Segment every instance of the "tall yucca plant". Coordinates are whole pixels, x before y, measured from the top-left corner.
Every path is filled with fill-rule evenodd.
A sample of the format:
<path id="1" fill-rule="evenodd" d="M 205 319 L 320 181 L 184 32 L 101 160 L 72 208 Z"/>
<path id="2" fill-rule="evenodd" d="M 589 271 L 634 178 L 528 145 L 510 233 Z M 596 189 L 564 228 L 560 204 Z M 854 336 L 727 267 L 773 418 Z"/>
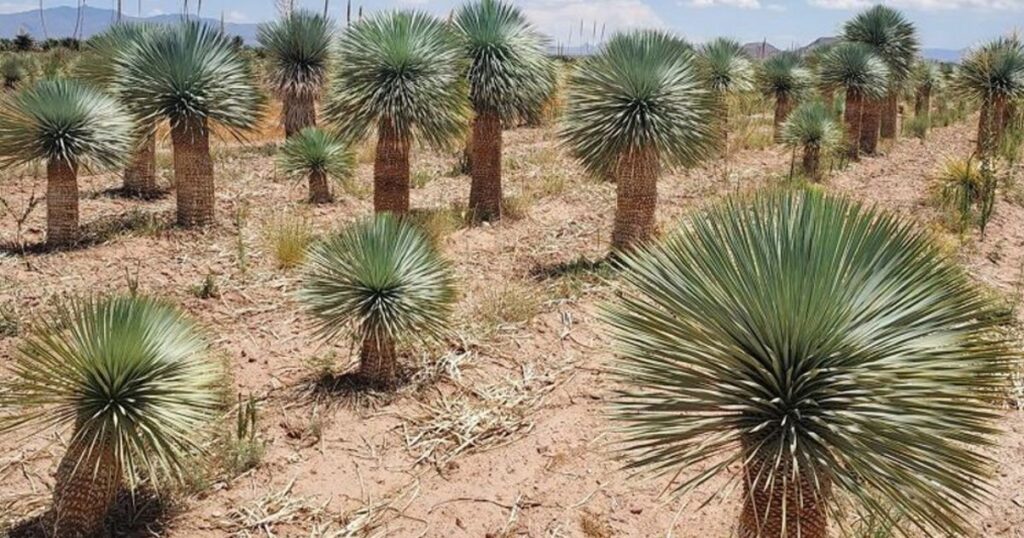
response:
<path id="1" fill-rule="evenodd" d="M 305 128 L 317 125 L 316 104 L 326 84 L 330 57 L 332 30 L 332 21 L 324 16 L 305 10 L 287 11 L 280 20 L 260 25 L 257 32 L 257 40 L 269 56 L 268 75 L 270 85 L 282 102 L 282 122 L 287 137 L 291 137 Z"/>
<path id="2" fill-rule="evenodd" d="M 117 75 L 114 87 L 115 93 L 141 121 L 153 124 L 165 119 L 170 123 L 174 157 L 174 174 L 177 199 L 177 222 L 183 226 L 207 225 L 215 220 L 215 191 L 213 162 L 210 153 L 210 131 L 216 126 L 238 137 L 257 126 L 263 107 L 264 100 L 254 82 L 249 66 L 225 34 L 198 21 L 187 21 L 148 36 L 128 51 L 115 57 Z"/>
<path id="3" fill-rule="evenodd" d="M 47 171 L 47 244 L 55 246 L 64 246 L 76 242 L 79 232 L 79 198 L 77 178 L 80 167 L 112 168 L 124 163 L 132 147 L 134 123 L 115 100 L 92 88 L 73 80 L 43 80 L 0 103 L 0 166 L 9 167 L 40 160 L 46 163 Z"/>
<path id="4" fill-rule="evenodd" d="M 810 71 L 802 66 L 802 60 L 799 54 L 787 51 L 777 54 L 763 62 L 757 72 L 757 83 L 762 93 L 775 101 L 774 118 L 774 137 L 776 142 L 780 142 L 782 138 L 782 126 L 789 114 L 797 104 L 800 95 L 810 87 L 812 79 Z"/>
<path id="5" fill-rule="evenodd" d="M 938 68 L 935 64 L 924 61 L 916 63 L 912 76 L 913 90 L 915 102 L 915 116 L 925 118 L 926 121 L 930 117 L 931 103 L 932 95 L 941 89 L 943 83 L 941 74 Z"/>
<path id="6" fill-rule="evenodd" d="M 991 154 L 998 147 L 1007 127 L 1011 105 L 1016 100 L 1024 99 L 1024 42 L 1014 37 L 996 39 L 977 48 L 969 53 L 955 73 L 953 83 L 954 91 L 963 98 L 972 100 L 981 104 L 981 114 L 979 119 L 977 139 L 977 150 L 979 154 Z"/>
<path id="7" fill-rule="evenodd" d="M 871 119 L 878 109 L 870 105 L 870 101 L 880 99 L 886 93 L 888 80 L 888 69 L 883 61 L 866 44 L 845 42 L 837 45 L 822 56 L 819 68 L 819 76 L 822 84 L 828 87 L 845 90 L 844 124 L 845 123 L 849 157 L 855 159 L 859 156 L 861 149 L 871 146 L 871 142 L 864 143 L 865 138 L 877 140 L 877 126 Z"/>
<path id="8" fill-rule="evenodd" d="M 77 300 L 63 306 L 56 316 L 40 323 L 19 348 L 11 368 L 11 375 L 0 391 L 0 432 L 7 434 L 18 428 L 71 430 L 67 449 L 57 470 L 53 496 L 54 526 L 58 537 L 91 536 L 100 530 L 117 492 L 126 480 L 131 487 L 142 477 L 155 481 L 180 480 L 191 474 L 186 459 L 200 449 L 202 427 L 215 417 L 219 401 L 216 385 L 220 378 L 213 362 L 205 359 L 207 345 L 192 322 L 172 306 L 143 297 L 119 297 L 103 299 Z"/>
<path id="9" fill-rule="evenodd" d="M 897 125 L 899 95 L 903 85 L 910 75 L 912 68 L 920 47 L 915 27 L 901 12 L 884 5 L 877 5 L 860 13 L 843 26 L 843 37 L 848 41 L 866 44 L 885 62 L 889 70 L 889 85 L 883 101 L 869 100 L 867 106 L 879 108 L 877 126 L 881 137 L 887 139 L 895 138 L 898 132 Z M 869 145 L 862 150 L 873 154 L 876 149 L 877 139 L 864 139 Z M 866 115 L 871 125 L 875 125 L 875 112 Z"/>
<path id="10" fill-rule="evenodd" d="M 537 113 L 552 92 L 555 81 L 555 67 L 545 52 L 546 39 L 534 29 L 517 7 L 499 0 L 479 0 L 465 5 L 456 12 L 453 23 L 460 38 L 464 54 L 469 60 L 467 75 L 470 97 L 475 113 L 470 141 L 470 174 L 472 179 L 469 206 L 474 218 L 487 221 L 499 220 L 501 216 L 502 186 L 501 162 L 503 125 L 515 124 Z"/>
<path id="11" fill-rule="evenodd" d="M 128 53 L 144 39 L 156 32 L 161 31 L 162 27 L 143 23 L 122 24 L 118 22 L 103 33 L 89 39 L 85 44 L 81 61 L 76 66 L 77 75 L 107 91 L 114 89 L 119 73 L 116 62 L 111 59 Z M 156 180 L 156 125 L 140 125 L 136 149 L 123 173 L 123 191 L 127 194 L 147 198 L 155 195 L 159 191 Z"/>
<path id="12" fill-rule="evenodd" d="M 725 38 L 717 38 L 700 47 L 697 64 L 715 99 L 715 103 L 718 109 L 716 119 L 719 151 L 728 152 L 728 125 L 729 117 L 728 96 L 754 89 L 755 72 L 753 63 L 740 44 L 736 40 Z"/>
<path id="13" fill-rule="evenodd" d="M 784 192 L 728 201 L 693 219 L 659 246 L 623 258 L 625 291 L 605 313 L 619 353 L 612 367 L 622 385 L 614 407 L 632 467 L 662 473 L 693 472 L 674 485 L 681 494 L 736 465 L 742 466 L 743 506 L 739 524 L 741 537 L 824 538 L 838 506 L 847 503 L 905 531 L 916 526 L 927 535 L 965 535 L 968 515 L 985 496 L 992 461 L 982 451 L 993 444 L 1000 413 L 994 401 L 1005 389 L 1015 351 L 999 332 L 1010 316 L 980 294 L 964 272 L 936 249 L 922 232 L 893 216 L 818 192 Z"/>
<path id="14" fill-rule="evenodd" d="M 657 181 L 664 165 L 692 165 L 708 157 L 712 150 L 713 130 L 713 97 L 697 73 L 690 47 L 679 39 L 658 31 L 636 31 L 614 36 L 598 54 L 585 60 L 570 78 L 564 120 L 561 136 L 574 155 L 592 175 L 616 181 L 616 208 L 612 239 L 612 250 L 626 251 L 654 236 L 657 199 Z"/>
<path id="15" fill-rule="evenodd" d="M 378 134 L 374 169 L 374 207 L 377 212 L 406 213 L 409 208 L 410 145 L 416 138 L 440 148 L 446 148 L 464 134 L 469 112 L 461 50 L 458 39 L 445 23 L 421 12 L 400 11 L 379 13 L 352 24 L 343 34 L 338 45 L 338 59 L 325 112 L 326 121 L 339 128 L 343 137 L 353 140 L 363 139 L 375 128 Z"/>
<path id="16" fill-rule="evenodd" d="M 404 341 L 439 339 L 446 333 L 448 317 L 455 298 L 453 271 L 421 229 L 407 220 L 385 212 L 355 224 L 317 244 L 308 255 L 305 282 L 299 296 L 315 317 L 319 334 L 327 340 L 335 340 L 346 332 L 353 335 L 360 350 L 359 375 L 372 384 L 385 387 L 394 385 L 398 376 L 398 344 Z"/>
<path id="17" fill-rule="evenodd" d="M 810 101 L 801 104 L 790 115 L 782 127 L 782 139 L 787 146 L 801 151 L 801 169 L 805 177 L 815 182 L 820 182 L 822 178 L 821 160 L 842 143 L 843 131 L 833 118 L 831 109 L 819 101 Z"/>

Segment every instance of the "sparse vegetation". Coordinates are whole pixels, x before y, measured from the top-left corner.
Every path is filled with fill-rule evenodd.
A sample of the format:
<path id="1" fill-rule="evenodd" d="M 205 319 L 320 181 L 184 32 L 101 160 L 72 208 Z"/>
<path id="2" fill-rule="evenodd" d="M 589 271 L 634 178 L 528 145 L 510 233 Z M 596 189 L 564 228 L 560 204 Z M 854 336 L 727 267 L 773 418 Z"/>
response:
<path id="1" fill-rule="evenodd" d="M 288 269 L 298 266 L 305 260 L 306 254 L 314 239 L 313 227 L 308 218 L 286 214 L 281 214 L 268 223 L 264 231 L 265 241 L 279 268 Z"/>

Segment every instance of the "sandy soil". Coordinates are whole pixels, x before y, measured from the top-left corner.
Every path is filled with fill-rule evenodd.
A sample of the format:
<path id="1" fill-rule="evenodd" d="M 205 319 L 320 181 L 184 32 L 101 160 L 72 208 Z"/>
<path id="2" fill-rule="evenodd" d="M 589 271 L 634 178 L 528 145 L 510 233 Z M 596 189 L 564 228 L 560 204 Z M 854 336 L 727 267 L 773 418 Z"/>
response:
<path id="1" fill-rule="evenodd" d="M 454 263 L 463 289 L 450 347 L 411 351 L 408 363 L 428 365 L 417 381 L 391 398 L 347 392 L 342 384 L 321 383 L 324 362 L 339 374 L 354 357 L 345 343 L 334 346 L 317 343 L 297 302 L 298 272 L 278 269 L 263 238 L 266 225 L 284 211 L 307 215 L 321 234 L 372 211 L 367 191 L 373 166 L 364 150 L 357 182 L 365 193 L 341 195 L 337 204 L 314 208 L 302 203 L 305 185 L 277 176 L 269 148 L 217 148 L 219 225 L 198 234 L 170 228 L 174 197 L 148 202 L 105 195 L 119 180 L 108 174 L 83 179 L 81 216 L 88 227 L 131 213 L 134 228 L 78 251 L 0 258 L 0 300 L 22 318 L 42 311 L 59 294 L 122 290 L 134 279 L 142 291 L 173 298 L 209 327 L 217 352 L 231 369 L 231 391 L 260 397 L 259 436 L 268 446 L 258 467 L 231 478 L 200 472 L 182 501 L 148 529 L 136 524 L 133 534 L 180 537 L 276 536 L 666 536 L 701 538 L 731 536 L 738 509 L 734 497 L 700 505 L 723 490 L 726 480 L 713 481 L 681 501 L 664 494 L 666 479 L 642 480 L 624 473 L 609 446 L 614 437 L 601 415 L 604 399 L 614 387 L 600 369 L 610 355 L 594 312 L 610 289 L 596 275 L 564 269 L 580 256 L 596 260 L 607 251 L 614 187 L 590 180 L 556 147 L 552 129 L 520 129 L 506 134 L 507 194 L 531 199 L 523 218 L 492 227 L 454 229 L 442 242 Z M 935 131 L 925 143 L 903 138 L 884 155 L 852 165 L 829 179 L 829 188 L 891 207 L 933 228 L 940 216 L 929 203 L 925 186 L 943 156 L 966 153 L 970 128 L 956 126 Z M 789 154 L 779 149 L 742 152 L 734 158 L 731 180 L 722 179 L 720 166 L 675 174 L 661 181 L 660 221 L 664 229 L 693 209 L 726 193 L 778 181 L 788 172 Z M 27 439 L 0 439 L 0 517 L 9 522 L 45 507 L 62 444 L 61 436 L 50 431 Z M 978 537 L 1024 537 L 1024 413 L 1008 409 L 999 448 L 990 455 L 999 463 L 992 500 L 975 515 Z M 1024 208 L 1002 198 L 987 238 L 968 238 L 959 252 L 972 273 L 1003 292 L 1018 295 L 1024 248 Z M 415 208 L 443 210 L 468 198 L 468 178 L 447 176 L 455 158 L 420 150 L 413 162 L 417 175 L 432 179 L 412 194 Z M 460 451 L 452 439 L 427 443 L 442 426 L 437 417 L 462 417 L 469 446 Z M 17 208 L 44 183 L 29 177 L 2 182 L 2 194 Z M 220 289 L 219 298 L 199 299 L 189 290 L 214 274 Z M 44 214 L 41 206 L 30 216 L 28 239 L 40 240 Z M 0 338 L 0 366 L 9 361 L 17 338 Z M 4 216 L 0 240 L 14 239 L 13 220 Z"/>

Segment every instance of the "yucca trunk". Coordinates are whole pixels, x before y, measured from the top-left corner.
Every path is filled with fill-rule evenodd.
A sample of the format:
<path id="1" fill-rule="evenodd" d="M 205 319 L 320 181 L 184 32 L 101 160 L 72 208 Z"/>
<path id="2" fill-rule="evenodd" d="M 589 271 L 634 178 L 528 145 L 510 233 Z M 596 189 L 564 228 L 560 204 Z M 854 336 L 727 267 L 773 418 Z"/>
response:
<path id="1" fill-rule="evenodd" d="M 144 138 L 133 156 L 131 161 L 125 169 L 123 177 L 123 189 L 125 193 L 143 198 L 152 196 L 157 192 L 155 155 L 156 149 L 156 136 L 153 132 Z"/>
<path id="2" fill-rule="evenodd" d="M 782 139 L 782 126 L 785 121 L 792 110 L 793 106 L 792 100 L 786 94 L 780 94 L 776 96 L 773 125 L 774 127 L 774 141 L 778 144 Z"/>
<path id="3" fill-rule="evenodd" d="M 394 385 L 397 379 L 397 355 L 394 342 L 387 337 L 368 335 L 363 340 L 360 356 L 359 375 L 372 385 L 380 387 L 389 387 Z"/>
<path id="4" fill-rule="evenodd" d="M 61 159 L 51 159 L 47 165 L 47 244 L 54 246 L 65 246 L 73 243 L 78 239 L 79 231 L 79 195 L 77 181 L 78 164 Z"/>
<path id="5" fill-rule="evenodd" d="M 915 116 L 920 117 L 926 117 L 930 116 L 931 100 L 931 89 L 927 87 L 922 87 L 917 89 L 915 96 Z"/>
<path id="6" fill-rule="evenodd" d="M 862 127 L 862 122 L 864 110 L 864 99 L 860 92 L 853 90 L 847 90 L 846 93 L 844 111 L 844 121 L 846 133 L 847 149 L 847 154 L 850 159 L 855 160 L 859 158 L 860 138 L 860 131 Z"/>
<path id="7" fill-rule="evenodd" d="M 899 115 L 898 108 L 899 108 L 898 95 L 896 91 L 890 91 L 881 102 L 882 106 L 880 117 L 880 127 L 879 134 L 882 139 L 895 139 L 897 136 L 898 119 Z"/>
<path id="8" fill-rule="evenodd" d="M 828 538 L 827 500 L 831 493 L 830 484 L 822 483 L 820 491 L 816 489 L 815 482 L 805 471 L 795 475 L 788 466 L 776 463 L 776 458 L 767 457 L 759 461 L 755 460 L 744 466 L 744 501 L 739 524 L 739 538 Z"/>
<path id="9" fill-rule="evenodd" d="M 53 537 L 58 538 L 77 538 L 98 535 L 103 529 L 105 519 L 113 505 L 122 480 L 122 472 L 112 451 L 101 445 L 92 446 L 83 440 L 74 440 L 60 462 L 56 475 L 53 496 Z"/>
<path id="10" fill-rule="evenodd" d="M 803 147 L 802 158 L 802 171 L 805 177 L 816 183 L 820 182 L 822 178 L 820 163 L 820 156 L 821 152 L 819 146 L 809 144 Z"/>
<path id="11" fill-rule="evenodd" d="M 380 123 L 374 166 L 374 208 L 376 213 L 389 212 L 396 214 L 405 214 L 409 211 L 410 189 L 410 138 L 408 133 L 401 132 L 389 121 L 385 120 Z"/>
<path id="12" fill-rule="evenodd" d="M 471 184 L 469 204 L 470 215 L 477 221 L 495 221 L 501 219 L 502 187 L 501 155 L 502 151 L 502 130 L 501 121 L 496 111 L 486 111 L 478 114 L 473 123 L 473 133 L 471 139 L 472 147 L 470 164 L 471 168 Z"/>
<path id="13" fill-rule="evenodd" d="M 722 156 L 728 156 L 729 145 L 729 135 L 728 131 L 729 125 L 729 108 L 727 99 L 725 94 L 719 93 L 717 96 L 717 106 L 718 116 L 716 120 L 715 130 L 716 140 L 716 147 Z"/>
<path id="14" fill-rule="evenodd" d="M 177 223 L 186 227 L 207 225 L 213 223 L 215 218 L 215 191 L 213 162 L 210 153 L 208 126 L 204 119 L 190 122 L 181 122 L 172 126 L 171 133 L 172 137 L 175 185 L 177 201 Z"/>
<path id="15" fill-rule="evenodd" d="M 835 102 L 835 89 L 831 87 L 826 88 L 821 88 L 820 92 L 822 99 L 825 104 L 829 109 L 833 109 Z"/>
<path id="16" fill-rule="evenodd" d="M 657 153 L 653 148 L 632 149 L 620 156 L 613 173 L 616 183 L 616 208 L 612 237 L 612 250 L 619 252 L 626 252 L 650 240 L 655 234 L 657 195 L 657 181 L 660 171 L 660 165 Z"/>
<path id="17" fill-rule="evenodd" d="M 326 173 L 321 170 L 314 170 L 308 175 L 309 189 L 309 202 L 315 204 L 324 204 L 333 202 L 333 196 L 331 191 Z"/>
<path id="18" fill-rule="evenodd" d="M 861 110 L 862 108 L 861 119 L 859 129 L 859 149 L 860 153 L 871 155 L 875 154 L 877 150 L 880 126 L 880 121 L 883 105 L 883 101 L 879 99 L 865 98 L 862 103 Z"/>
<path id="19" fill-rule="evenodd" d="M 980 112 L 977 139 L 977 154 L 984 155 L 995 152 L 1002 138 L 1005 126 L 1007 102 L 1006 98 L 1001 96 L 995 96 L 983 101 Z"/>
<path id="20" fill-rule="evenodd" d="M 285 133 L 287 139 L 308 127 L 314 127 L 317 123 L 315 101 L 315 94 L 298 93 L 285 96 L 282 103 L 282 121 Z"/>

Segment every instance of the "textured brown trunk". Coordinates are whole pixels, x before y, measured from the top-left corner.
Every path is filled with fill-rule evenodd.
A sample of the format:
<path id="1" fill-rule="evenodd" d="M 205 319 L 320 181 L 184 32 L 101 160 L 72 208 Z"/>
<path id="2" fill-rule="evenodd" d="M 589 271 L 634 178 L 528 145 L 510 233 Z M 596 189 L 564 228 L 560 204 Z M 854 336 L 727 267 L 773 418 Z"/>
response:
<path id="1" fill-rule="evenodd" d="M 326 174 L 322 171 L 312 171 L 309 175 L 308 179 L 309 183 L 309 202 L 315 204 L 324 204 L 333 202 L 333 197 Z"/>
<path id="2" fill-rule="evenodd" d="M 774 141 L 777 143 L 781 142 L 782 138 L 782 127 L 793 107 L 792 101 L 785 95 L 777 95 L 774 113 Z"/>
<path id="3" fill-rule="evenodd" d="M 871 155 L 875 154 L 877 149 L 880 125 L 880 120 L 883 102 L 877 99 L 865 98 L 862 103 L 862 111 L 859 129 L 859 147 L 860 153 Z"/>
<path id="4" fill-rule="evenodd" d="M 860 133 L 864 104 L 863 96 L 858 92 L 853 90 L 847 90 L 846 94 L 844 110 L 844 122 L 846 129 L 847 154 L 850 159 L 855 160 L 859 159 Z"/>
<path id="5" fill-rule="evenodd" d="M 186 227 L 208 225 L 214 222 L 215 214 L 215 195 L 214 170 L 209 148 L 209 133 L 205 120 L 194 122 L 190 124 L 180 123 L 172 127 L 172 136 L 175 185 L 177 200 L 177 223 Z"/>
<path id="6" fill-rule="evenodd" d="M 502 187 L 501 155 L 502 151 L 502 129 L 500 119 L 495 111 L 487 111 L 478 115 L 473 123 L 471 162 L 471 184 L 469 204 L 469 210 L 474 219 L 480 221 L 495 221 L 501 219 Z"/>
<path id="7" fill-rule="evenodd" d="M 835 92 L 834 88 L 828 87 L 830 88 L 824 88 L 820 90 L 821 95 L 823 101 L 828 108 L 831 109 L 833 108 L 835 101 Z"/>
<path id="8" fill-rule="evenodd" d="M 287 95 L 283 100 L 282 107 L 282 123 L 285 131 L 286 139 L 300 132 L 307 127 L 314 127 L 317 123 L 315 101 L 315 96 L 312 94 Z"/>
<path id="9" fill-rule="evenodd" d="M 73 243 L 78 239 L 79 231 L 79 196 L 77 182 L 77 164 L 58 159 L 48 161 L 47 170 L 47 244 L 54 246 L 65 246 Z"/>
<path id="10" fill-rule="evenodd" d="M 986 100 L 982 104 L 979 119 L 977 141 L 977 151 L 979 155 L 994 153 L 1001 141 L 1007 117 L 1006 111 L 1007 103 L 1005 98 L 997 96 Z"/>
<path id="11" fill-rule="evenodd" d="M 717 98 L 718 102 L 717 108 L 718 110 L 718 117 L 716 127 L 716 136 L 717 134 L 716 146 L 722 156 L 727 156 L 729 148 L 729 135 L 728 131 L 729 127 L 729 110 L 727 98 L 725 94 L 718 94 Z"/>
<path id="12" fill-rule="evenodd" d="M 930 116 L 931 93 L 931 89 L 926 87 L 921 87 L 916 91 L 915 98 L 915 116 L 920 117 L 926 117 Z"/>
<path id="13" fill-rule="evenodd" d="M 157 192 L 155 155 L 156 151 L 156 136 L 153 132 L 143 140 L 133 156 L 131 161 L 125 169 L 123 177 L 123 189 L 125 193 L 142 197 L 151 197 Z"/>
<path id="14" fill-rule="evenodd" d="M 766 458 L 760 461 L 753 461 L 744 467 L 744 502 L 739 525 L 739 538 L 828 538 L 827 502 L 831 492 L 830 484 L 821 484 L 821 490 L 816 489 L 814 480 L 802 472 L 795 477 L 788 466 L 782 465 L 773 469 L 775 458 Z M 774 475 L 774 484 L 770 479 Z"/>
<path id="15" fill-rule="evenodd" d="M 807 145 L 803 147 L 802 160 L 802 169 L 804 176 L 815 183 L 819 183 L 822 180 L 820 162 L 820 147 L 812 145 Z"/>
<path id="16" fill-rule="evenodd" d="M 379 129 L 374 168 L 374 212 L 389 212 L 397 214 L 407 213 L 409 209 L 410 189 L 410 141 L 408 133 L 401 133 L 388 121 L 382 121 Z"/>
<path id="17" fill-rule="evenodd" d="M 359 375 L 373 385 L 381 387 L 393 387 L 397 380 L 397 356 L 394 341 L 381 337 L 368 336 L 363 340 L 360 358 Z"/>
<path id="18" fill-rule="evenodd" d="M 659 160 L 655 149 L 637 149 L 624 154 L 620 157 L 614 171 L 616 186 L 616 211 L 614 221 L 612 239 L 612 250 L 618 252 L 625 252 L 646 242 L 654 236 L 657 199 L 657 181 L 660 171 Z"/>
<path id="19" fill-rule="evenodd" d="M 894 91 L 890 91 L 882 101 L 882 110 L 880 116 L 880 127 L 879 134 L 882 139 L 896 139 L 898 130 L 898 94 Z"/>
<path id="20" fill-rule="evenodd" d="M 53 497 L 53 535 L 57 538 L 82 538 L 99 534 L 103 529 L 105 519 L 113 504 L 122 479 L 122 473 L 111 450 L 101 446 L 90 448 L 87 442 L 77 440 L 72 442 L 59 465 L 56 476 Z"/>

